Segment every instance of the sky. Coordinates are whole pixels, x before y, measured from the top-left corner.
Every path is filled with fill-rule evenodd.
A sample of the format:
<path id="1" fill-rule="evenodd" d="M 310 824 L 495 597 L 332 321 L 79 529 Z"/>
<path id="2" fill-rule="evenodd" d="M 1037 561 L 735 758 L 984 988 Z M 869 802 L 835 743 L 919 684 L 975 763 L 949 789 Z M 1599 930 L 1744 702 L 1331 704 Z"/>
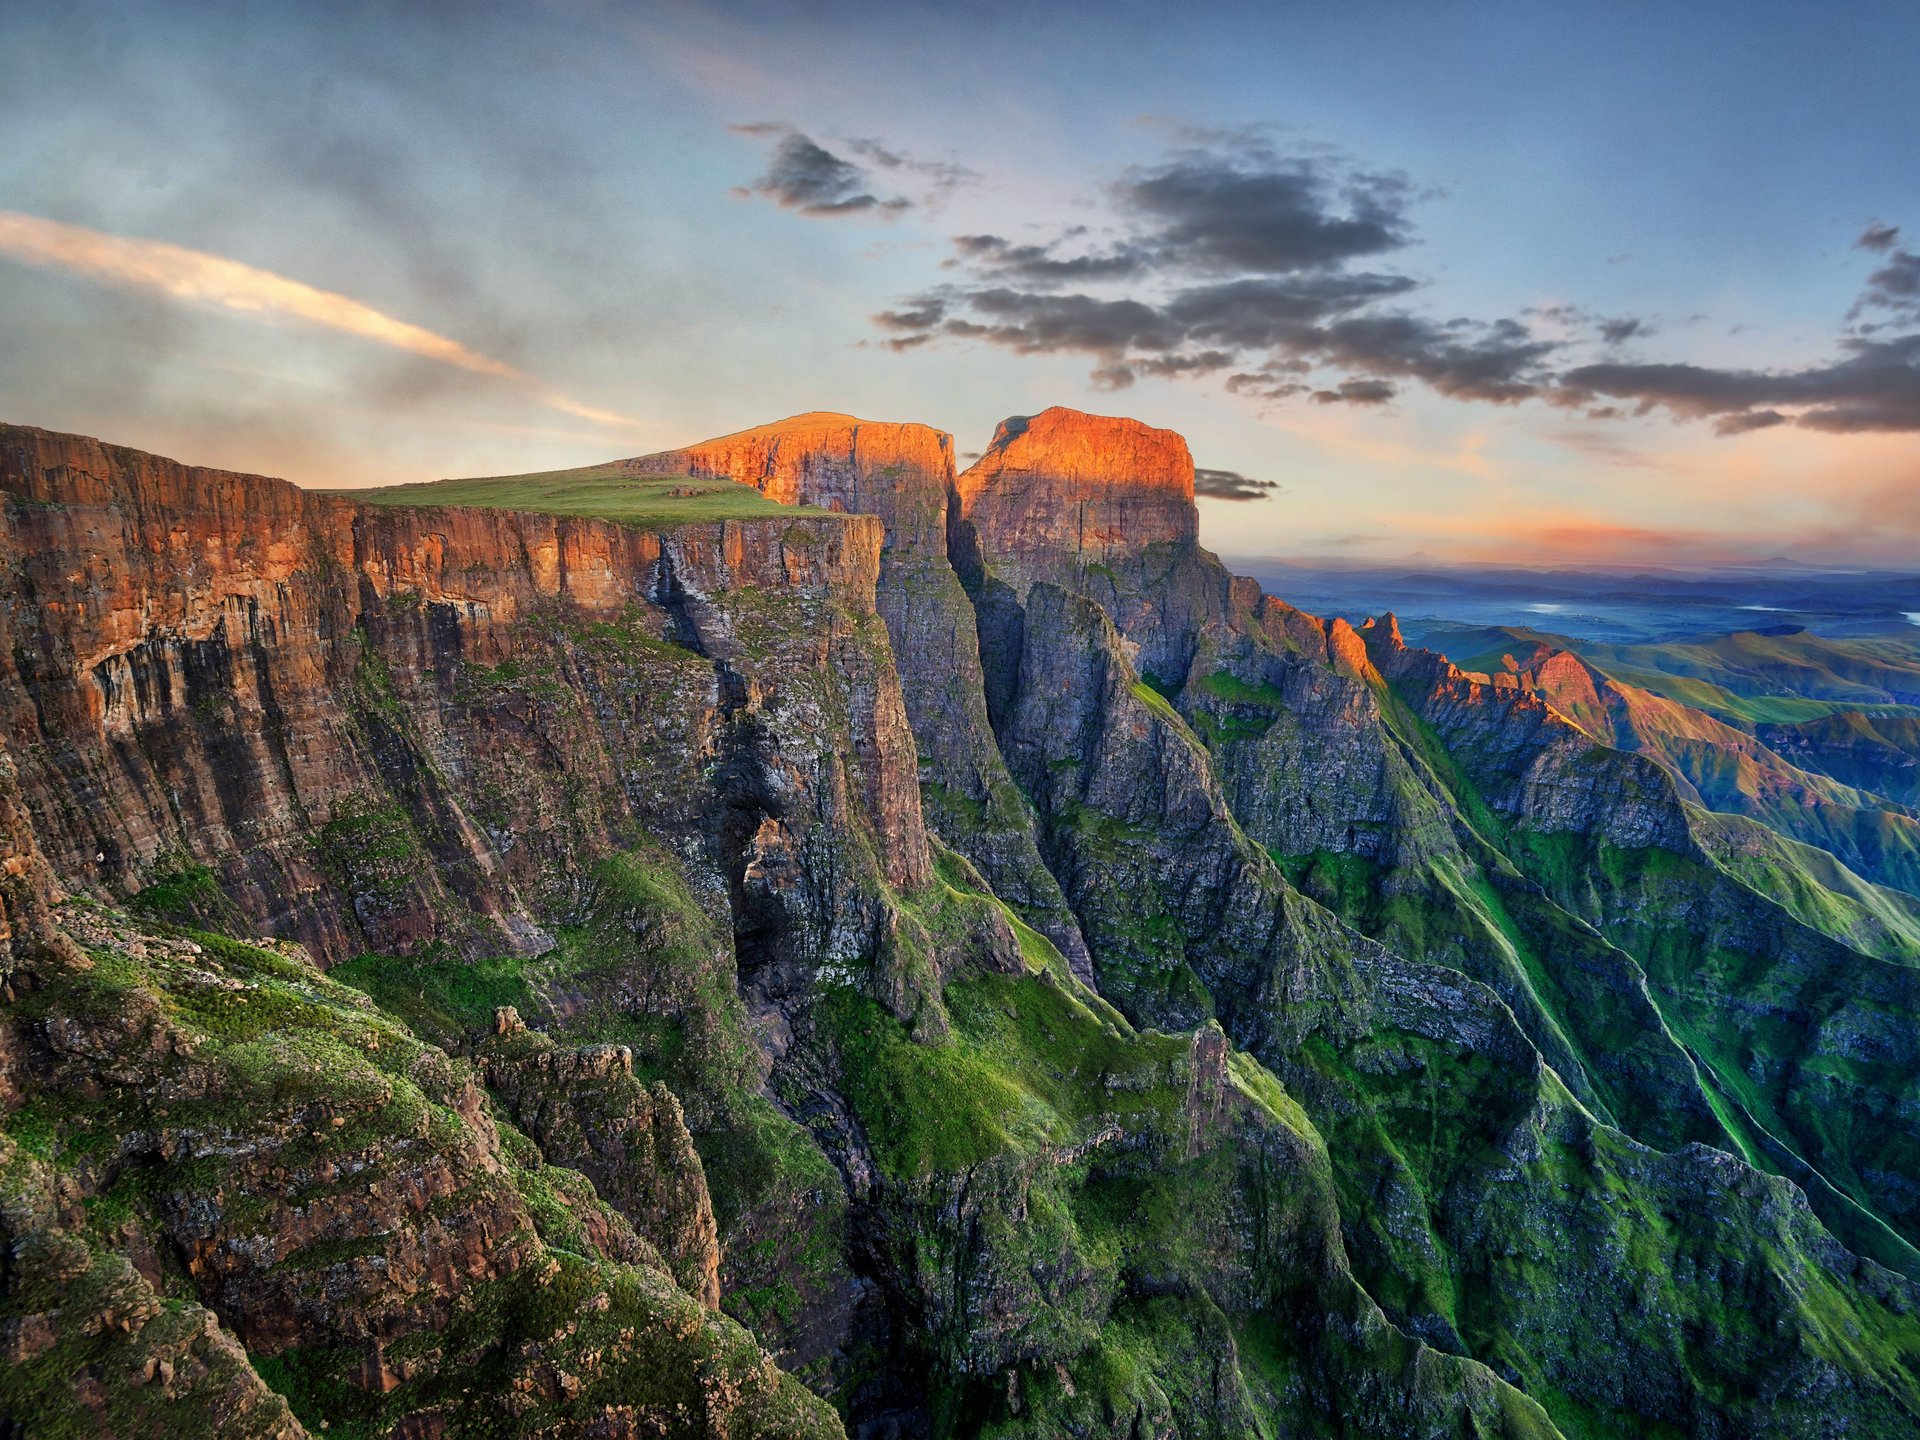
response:
<path id="1" fill-rule="evenodd" d="M 1920 560 L 1920 12 L 1916 5 L 1447 3 L 934 4 L 829 0 L 272 3 L 11 0 L 0 22 L 0 419 L 89 434 L 186 460 L 337 486 L 561 468 L 671 447 L 812 409 L 929 423 L 977 452 L 1002 418 L 1061 404 L 1179 429 L 1202 468 L 1202 541 L 1226 555 L 1685 564 L 1770 556 L 1877 565 Z"/>

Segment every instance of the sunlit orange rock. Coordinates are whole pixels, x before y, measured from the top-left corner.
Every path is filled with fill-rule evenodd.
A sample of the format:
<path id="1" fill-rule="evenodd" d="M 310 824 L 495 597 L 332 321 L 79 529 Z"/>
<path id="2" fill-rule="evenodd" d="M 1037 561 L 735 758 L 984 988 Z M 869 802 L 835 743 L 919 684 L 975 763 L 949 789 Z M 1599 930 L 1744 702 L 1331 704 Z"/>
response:
<path id="1" fill-rule="evenodd" d="M 1128 557 L 1151 545 L 1194 543 L 1198 531 L 1192 458 L 1182 436 L 1129 418 L 1097 416 L 1056 406 L 1032 417 L 1014 417 L 1002 422 L 982 458 L 957 478 L 956 492 L 961 515 L 972 522 L 988 555 L 1075 552 L 1090 564 Z"/>
<path id="2" fill-rule="evenodd" d="M 951 436 L 923 424 L 870 422 L 835 412 L 812 412 L 625 463 L 636 473 L 679 474 L 728 479 L 752 486 L 779 503 L 812 505 L 836 511 L 876 515 L 886 523 L 890 547 L 945 549 L 945 510 L 954 473 Z"/>

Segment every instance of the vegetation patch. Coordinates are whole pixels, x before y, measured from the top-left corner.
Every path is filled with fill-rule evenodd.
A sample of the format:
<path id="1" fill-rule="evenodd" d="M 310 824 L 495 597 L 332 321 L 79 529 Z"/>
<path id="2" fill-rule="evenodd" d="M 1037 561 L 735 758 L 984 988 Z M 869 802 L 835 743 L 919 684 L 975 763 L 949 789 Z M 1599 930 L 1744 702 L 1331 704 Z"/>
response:
<path id="1" fill-rule="evenodd" d="M 343 802 L 315 835 L 315 849 L 323 865 L 349 894 L 390 900 L 405 892 L 425 864 L 425 852 L 404 808 L 393 802 L 362 795 Z"/>
<path id="2" fill-rule="evenodd" d="M 781 505 L 752 487 L 723 479 L 633 473 L 614 463 L 570 470 L 495 477 L 480 477 L 332 492 L 364 504 L 391 507 L 457 506 L 606 520 L 649 528 L 737 519 L 829 514 L 815 507 Z M 790 526 L 788 544 L 795 539 Z"/>

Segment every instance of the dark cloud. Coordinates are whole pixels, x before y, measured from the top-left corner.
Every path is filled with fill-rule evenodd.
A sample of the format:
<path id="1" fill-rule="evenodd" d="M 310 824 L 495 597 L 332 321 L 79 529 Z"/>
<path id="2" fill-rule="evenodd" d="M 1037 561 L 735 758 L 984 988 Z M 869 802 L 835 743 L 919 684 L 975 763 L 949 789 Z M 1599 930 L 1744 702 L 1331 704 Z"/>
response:
<path id="1" fill-rule="evenodd" d="M 1601 364 L 1578 367 L 1562 375 L 1556 399 L 1582 405 L 1595 396 L 1636 402 L 1640 414 L 1659 407 L 1683 418 L 1733 417 L 1716 425 L 1722 433 L 1735 433 L 1783 422 L 1762 418 L 1784 407 L 1800 410 L 1790 423 L 1828 432 L 1920 430 L 1920 334 L 1885 340 L 1850 338 L 1842 343 L 1843 358 L 1833 363 L 1787 371 L 1721 369 L 1688 364 Z"/>
<path id="2" fill-rule="evenodd" d="M 1340 368 L 1418 379 L 1440 393 L 1456 398 L 1511 403 L 1537 396 L 1550 378 L 1543 364 L 1562 347 L 1558 342 L 1537 339 L 1520 323 L 1507 318 L 1487 324 L 1462 320 L 1435 322 L 1401 312 L 1343 319 L 1317 332 L 1309 356 Z"/>
<path id="3" fill-rule="evenodd" d="M 1197 272 L 1280 273 L 1323 268 L 1401 248 L 1409 242 L 1410 228 L 1406 210 L 1410 188 L 1403 177 L 1384 173 L 1345 171 L 1324 157 L 1279 158 L 1258 143 L 1227 151 L 1194 150 L 1161 167 L 1131 172 L 1112 189 L 1120 209 L 1147 221 L 1154 246 L 1171 262 Z"/>
<path id="4" fill-rule="evenodd" d="M 1318 404 L 1345 404 L 1363 406 L 1376 406 L 1388 404 L 1398 392 L 1392 383 L 1383 380 L 1359 378 L 1342 381 L 1336 388 L 1313 391 L 1309 399 Z"/>
<path id="5" fill-rule="evenodd" d="M 1196 467 L 1194 474 L 1194 489 L 1197 497 L 1232 501 L 1248 501 L 1267 498 L 1283 492 L 1284 487 L 1275 481 L 1253 478 L 1231 470 Z"/>
<path id="6" fill-rule="evenodd" d="M 1317 275 L 1251 278 L 1181 289 L 1165 304 L 1166 315 L 1182 330 L 1183 338 L 1200 343 L 1232 346 L 1242 350 L 1297 348 L 1310 337 L 1315 323 L 1412 290 L 1417 283 L 1405 277 L 1385 274 L 1332 272 Z"/>
<path id="7" fill-rule="evenodd" d="M 910 207 L 913 202 L 903 197 L 881 197 L 872 190 L 870 173 L 866 169 L 827 150 L 806 135 L 784 126 L 764 122 L 732 127 L 735 132 L 757 138 L 777 138 L 765 173 L 739 193 L 761 196 L 786 209 L 813 216 L 841 216 L 865 213 L 893 214 Z"/>
<path id="8" fill-rule="evenodd" d="M 930 332 L 945 318 L 947 307 L 945 300 L 936 294 L 908 299 L 902 307 L 880 312 L 873 317 L 875 323 L 886 329 L 910 332 Z M 919 339 L 932 339 L 931 333 L 921 333 Z"/>
<path id="9" fill-rule="evenodd" d="M 1132 350 L 1170 354 L 1184 339 L 1178 322 L 1153 305 L 1134 299 L 1107 299 L 1081 294 L 1042 294 L 998 287 L 967 292 L 964 302 L 978 320 L 949 315 L 942 327 L 946 333 L 966 338 L 983 339 L 1022 354 L 1078 352 L 1116 358 Z"/>
<path id="10" fill-rule="evenodd" d="M 1229 376 L 1223 384 L 1227 392 L 1264 400 L 1285 400 L 1310 392 L 1313 387 L 1292 375 L 1305 372 L 1304 365 L 1298 373 L 1276 368 L 1250 372 L 1241 372 Z"/>
<path id="11" fill-rule="evenodd" d="M 1599 422 L 1662 410 L 1682 419 L 1712 419 L 1718 434 L 1733 435 L 1787 424 L 1824 431 L 1920 430 L 1920 335 L 1889 332 L 1920 323 L 1920 255 L 1899 247 L 1899 229 L 1876 221 L 1857 240 L 1879 258 L 1839 339 L 1838 359 L 1784 371 L 1596 358 L 1659 332 L 1650 317 L 1600 315 L 1573 304 L 1544 306 L 1513 317 L 1436 319 L 1408 306 L 1423 284 L 1412 275 L 1360 265 L 1413 244 L 1408 181 L 1324 154 L 1282 155 L 1262 132 L 1184 132 L 1177 135 L 1189 145 L 1158 165 L 1130 170 L 1107 190 L 1116 224 L 1112 237 L 1092 247 L 1084 224 L 1027 242 L 985 233 L 954 236 L 953 282 L 875 315 L 896 351 L 949 339 L 988 343 L 1022 355 L 1077 354 L 1090 357 L 1093 384 L 1119 390 L 1141 379 L 1221 375 L 1224 390 L 1256 400 L 1375 406 L 1390 404 L 1409 381 L 1448 398 L 1498 404 L 1545 400 Z"/>
<path id="12" fill-rule="evenodd" d="M 1399 175 L 1362 169 L 1331 155 L 1279 155 L 1262 133 L 1180 131 L 1188 146 L 1157 166 L 1134 168 L 1108 189 L 1120 234 L 1099 247 L 1087 247 L 1085 225 L 1030 242 L 987 233 L 956 236 L 948 268 L 965 278 L 875 315 L 896 351 L 947 338 L 985 342 L 1021 354 L 1083 353 L 1094 361 L 1091 378 L 1100 388 L 1123 389 L 1141 377 L 1199 376 L 1225 372 L 1228 391 L 1268 401 L 1312 393 L 1323 403 L 1384 404 L 1397 393 L 1396 379 L 1418 380 L 1448 395 L 1504 402 L 1528 398 L 1545 382 L 1544 363 L 1561 342 L 1537 339 L 1518 320 L 1441 322 L 1387 307 L 1420 289 L 1415 277 L 1355 264 L 1411 244 L 1410 185 Z M 1315 385 L 1304 378 L 1321 367 L 1338 372 Z"/>
<path id="13" fill-rule="evenodd" d="M 1147 251 L 1130 245 L 1105 254 L 1059 255 L 1057 242 L 1043 245 L 1015 243 L 993 234 L 955 236 L 953 242 L 958 256 L 948 266 L 966 265 L 987 273 L 1029 283 L 1088 282 L 1128 278 L 1144 273 L 1152 263 Z"/>
<path id="14" fill-rule="evenodd" d="M 1636 337 L 1647 337 L 1657 332 L 1655 322 L 1646 317 L 1611 317 L 1594 314 L 1579 305 L 1561 303 L 1529 308 L 1525 313 L 1568 331 L 1590 335 L 1606 346 L 1616 346 Z"/>
<path id="15" fill-rule="evenodd" d="M 1737 413 L 1721 417 L 1714 425 L 1716 435 L 1731 436 L 1768 428 L 1788 423 L 1788 417 L 1776 410 L 1767 409 Z"/>
<path id="16" fill-rule="evenodd" d="M 1885 264 L 1869 275 L 1864 292 L 1854 311 L 1856 315 L 1872 309 L 1887 312 L 1901 320 L 1920 320 L 1920 255 L 1900 249 L 1891 251 Z"/>

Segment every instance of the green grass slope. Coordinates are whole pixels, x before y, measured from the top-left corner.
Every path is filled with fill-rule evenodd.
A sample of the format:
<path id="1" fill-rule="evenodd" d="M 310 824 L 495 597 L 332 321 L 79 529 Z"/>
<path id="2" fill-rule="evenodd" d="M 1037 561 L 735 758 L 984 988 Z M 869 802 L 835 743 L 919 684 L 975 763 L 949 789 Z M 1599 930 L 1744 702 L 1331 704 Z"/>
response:
<path id="1" fill-rule="evenodd" d="M 572 517 L 602 519 L 650 527 L 819 512 L 815 507 L 781 505 L 750 487 L 726 481 L 685 476 L 632 474 L 613 464 L 514 476 L 465 478 L 332 492 L 366 504 L 385 506 L 450 506 L 537 512 Z"/>

